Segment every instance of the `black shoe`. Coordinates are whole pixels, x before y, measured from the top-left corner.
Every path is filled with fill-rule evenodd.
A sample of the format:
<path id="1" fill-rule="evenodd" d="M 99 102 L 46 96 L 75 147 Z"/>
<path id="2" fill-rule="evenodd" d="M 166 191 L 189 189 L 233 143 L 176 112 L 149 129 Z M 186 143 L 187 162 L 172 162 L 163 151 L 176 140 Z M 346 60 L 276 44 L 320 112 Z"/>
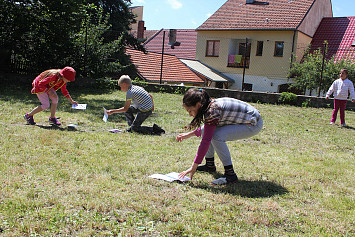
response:
<path id="1" fill-rule="evenodd" d="M 165 130 L 158 126 L 159 125 L 154 124 L 153 127 L 153 134 L 160 135 L 166 132 L 165 131 Z"/>
<path id="2" fill-rule="evenodd" d="M 197 171 L 207 172 L 211 173 L 216 172 L 216 166 L 209 166 L 205 165 L 201 165 L 197 167 Z"/>

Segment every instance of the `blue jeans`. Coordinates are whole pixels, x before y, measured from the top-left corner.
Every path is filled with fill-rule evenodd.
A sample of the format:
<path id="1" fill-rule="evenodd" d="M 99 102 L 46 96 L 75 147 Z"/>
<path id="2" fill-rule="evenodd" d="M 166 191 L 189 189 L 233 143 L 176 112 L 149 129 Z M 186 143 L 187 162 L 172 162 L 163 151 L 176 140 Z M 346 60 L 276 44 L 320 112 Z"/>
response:
<path id="1" fill-rule="evenodd" d="M 261 117 L 258 122 L 256 126 L 244 124 L 228 125 L 220 127 L 216 127 L 212 139 L 210 146 L 205 156 L 205 157 L 210 158 L 214 157 L 214 153 L 216 152 L 224 167 L 225 166 L 232 165 L 231 155 L 227 146 L 226 141 L 232 141 L 236 140 L 249 138 L 257 134 L 262 130 L 263 126 L 263 120 Z"/>
<path id="2" fill-rule="evenodd" d="M 151 110 L 144 112 L 141 111 L 132 106 L 130 106 L 128 110 L 124 113 L 126 117 L 126 120 L 128 124 L 130 127 L 130 129 L 138 133 L 149 134 L 150 134 L 153 132 L 153 128 L 151 127 L 141 126 L 142 123 L 152 114 L 152 110 Z M 133 115 L 136 114 L 136 116 Z"/>

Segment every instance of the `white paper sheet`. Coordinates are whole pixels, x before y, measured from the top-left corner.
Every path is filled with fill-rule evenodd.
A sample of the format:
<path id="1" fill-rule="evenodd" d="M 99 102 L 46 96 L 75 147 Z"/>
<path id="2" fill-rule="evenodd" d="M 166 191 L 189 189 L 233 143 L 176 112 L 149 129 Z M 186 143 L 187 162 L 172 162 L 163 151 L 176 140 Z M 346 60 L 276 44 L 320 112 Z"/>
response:
<path id="1" fill-rule="evenodd" d="M 108 118 L 107 110 L 104 108 L 102 109 L 104 109 L 104 113 L 103 120 L 105 122 L 107 122 Z"/>
<path id="2" fill-rule="evenodd" d="M 77 109 L 84 110 L 87 108 L 87 104 L 77 104 L 79 105 L 73 104 L 72 107 L 73 109 Z"/>
<path id="3" fill-rule="evenodd" d="M 184 182 L 187 181 L 191 180 L 190 178 L 185 176 L 184 178 L 180 179 L 179 179 L 178 175 L 180 174 L 176 172 L 172 172 L 165 175 L 161 174 L 155 174 L 148 176 L 155 179 L 159 179 L 164 180 L 169 182 L 178 181 Z"/>

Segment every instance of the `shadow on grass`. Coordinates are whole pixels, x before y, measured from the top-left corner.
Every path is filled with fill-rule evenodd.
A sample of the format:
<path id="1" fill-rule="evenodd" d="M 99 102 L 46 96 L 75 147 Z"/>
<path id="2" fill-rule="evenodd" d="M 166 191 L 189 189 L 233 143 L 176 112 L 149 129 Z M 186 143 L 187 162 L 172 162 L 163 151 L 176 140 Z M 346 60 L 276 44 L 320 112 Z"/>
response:
<path id="1" fill-rule="evenodd" d="M 43 129 L 50 130 L 56 130 L 65 131 L 76 132 L 79 131 L 74 128 L 64 127 L 53 125 L 39 125 L 37 124 L 36 126 Z"/>
<path id="2" fill-rule="evenodd" d="M 355 130 L 355 127 L 349 126 L 348 125 L 340 128 L 347 129 Z"/>
<path id="3" fill-rule="evenodd" d="M 211 184 L 196 184 L 198 185 L 189 184 L 195 188 L 203 189 L 217 194 L 219 193 L 223 193 L 241 196 L 241 197 L 254 198 L 264 198 L 271 197 L 277 195 L 283 195 L 289 192 L 288 190 L 279 184 L 269 181 L 257 180 L 253 181 L 245 180 L 239 180 L 236 184 L 216 186 Z"/>

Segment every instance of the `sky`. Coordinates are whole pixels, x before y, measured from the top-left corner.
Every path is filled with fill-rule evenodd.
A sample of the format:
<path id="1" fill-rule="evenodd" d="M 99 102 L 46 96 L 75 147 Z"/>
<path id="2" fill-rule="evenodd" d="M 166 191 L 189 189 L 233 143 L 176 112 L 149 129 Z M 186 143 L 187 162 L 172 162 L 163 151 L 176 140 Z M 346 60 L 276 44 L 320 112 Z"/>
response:
<path id="1" fill-rule="evenodd" d="M 143 19 L 145 22 L 145 26 L 147 30 L 158 30 L 162 28 L 167 29 L 195 29 L 201 25 L 205 21 L 228 0 L 132 0 L 132 6 L 143 6 Z M 355 16 L 355 0 L 332 0 L 333 17 Z"/>

